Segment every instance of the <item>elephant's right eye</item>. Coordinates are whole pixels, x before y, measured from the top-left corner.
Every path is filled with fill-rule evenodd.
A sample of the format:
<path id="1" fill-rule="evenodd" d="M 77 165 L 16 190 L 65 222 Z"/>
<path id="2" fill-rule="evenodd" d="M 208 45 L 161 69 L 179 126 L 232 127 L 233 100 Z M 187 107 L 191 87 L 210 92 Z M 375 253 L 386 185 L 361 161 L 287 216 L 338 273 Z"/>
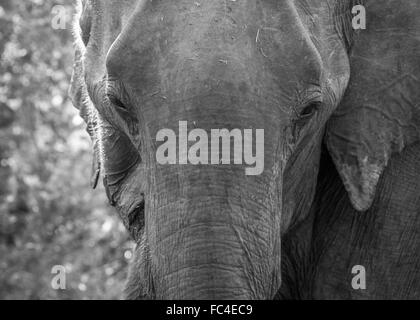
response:
<path id="1" fill-rule="evenodd" d="M 297 113 L 292 125 L 292 134 L 294 138 L 295 141 L 299 140 L 301 133 L 304 129 L 307 126 L 317 113 L 320 107 L 321 103 L 319 102 L 310 102 L 298 113 Z"/>
<path id="2" fill-rule="evenodd" d="M 313 117 L 318 110 L 320 106 L 320 103 L 318 102 L 311 102 L 300 112 L 299 116 L 299 120 L 308 120 Z"/>

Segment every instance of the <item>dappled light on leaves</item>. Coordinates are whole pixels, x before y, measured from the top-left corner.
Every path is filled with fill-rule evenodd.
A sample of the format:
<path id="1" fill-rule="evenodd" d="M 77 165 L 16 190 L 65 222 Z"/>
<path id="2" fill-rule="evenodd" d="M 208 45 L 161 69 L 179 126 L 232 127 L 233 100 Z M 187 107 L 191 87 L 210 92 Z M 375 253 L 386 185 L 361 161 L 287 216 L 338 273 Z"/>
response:
<path id="1" fill-rule="evenodd" d="M 0 0 L 0 191 L 0 299 L 120 299 L 126 275 L 127 255 L 132 249 L 132 245 L 117 216 L 107 203 L 104 190 L 91 191 L 89 183 L 91 156 L 91 143 L 82 121 L 67 96 L 73 61 L 72 37 L 70 21 L 66 22 L 65 28 L 57 30 L 52 27 L 52 7 L 62 4 L 71 18 L 73 11 L 70 0 L 34 0 L 22 1 Z M 67 277 L 65 290 L 54 290 L 50 283 L 54 275 L 50 272 L 55 265 L 64 265 Z"/>

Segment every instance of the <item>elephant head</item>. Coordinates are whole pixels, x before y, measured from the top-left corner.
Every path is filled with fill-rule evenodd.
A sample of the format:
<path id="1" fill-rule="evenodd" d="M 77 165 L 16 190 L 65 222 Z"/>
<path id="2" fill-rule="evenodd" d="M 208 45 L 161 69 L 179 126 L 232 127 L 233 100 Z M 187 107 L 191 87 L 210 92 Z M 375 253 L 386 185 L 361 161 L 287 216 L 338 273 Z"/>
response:
<path id="1" fill-rule="evenodd" d="M 213 1 L 126 0 L 122 1 L 88 0 L 79 2 L 79 14 L 75 25 L 76 49 L 75 67 L 70 93 L 87 124 L 94 145 L 93 186 L 101 174 L 111 204 L 115 207 L 137 244 L 136 259 L 131 268 L 127 289 L 128 298 L 205 298 L 265 299 L 274 297 L 281 284 L 281 239 L 283 234 L 308 214 L 316 187 L 322 142 L 326 143 L 355 208 L 362 211 L 370 207 L 378 180 L 391 155 L 418 140 L 420 124 L 418 78 L 420 74 L 418 1 L 381 0 L 365 4 L 368 15 L 368 29 L 355 31 L 352 27 L 352 7 L 364 1 L 301 0 Z M 160 164 L 155 157 L 161 142 L 157 137 L 161 129 L 169 129 L 177 133 L 180 120 L 207 133 L 214 129 L 264 129 L 264 171 L 259 175 L 245 175 L 242 164 Z"/>

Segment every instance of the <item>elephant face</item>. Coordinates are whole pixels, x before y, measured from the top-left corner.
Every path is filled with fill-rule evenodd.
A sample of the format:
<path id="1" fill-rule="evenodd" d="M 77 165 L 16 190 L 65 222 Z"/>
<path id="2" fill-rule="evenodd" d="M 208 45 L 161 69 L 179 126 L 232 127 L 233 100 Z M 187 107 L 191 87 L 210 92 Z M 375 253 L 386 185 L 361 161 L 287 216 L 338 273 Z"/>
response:
<path id="1" fill-rule="evenodd" d="M 375 139 L 367 129 L 383 114 L 377 109 L 386 99 L 386 93 L 378 99 L 361 91 L 376 88 L 372 81 L 379 78 L 385 85 L 391 82 L 384 70 L 397 49 L 412 55 L 417 46 L 400 41 L 400 48 L 390 48 L 383 60 L 375 55 L 381 42 L 369 44 L 370 34 L 360 35 L 360 44 L 351 30 L 351 8 L 355 1 L 310 1 L 235 1 L 156 1 L 128 0 L 115 2 L 94 0 L 81 2 L 76 30 L 76 61 L 70 94 L 85 120 L 94 143 L 93 186 L 103 176 L 108 197 L 137 243 L 136 260 L 131 269 L 127 291 L 129 298 L 211 298 L 264 299 L 273 297 L 281 284 L 280 247 L 282 234 L 307 215 L 315 191 L 322 139 L 326 128 L 326 142 L 355 207 L 362 211 L 370 205 L 376 182 L 391 152 L 416 139 L 416 131 L 402 129 L 397 119 L 384 117 L 382 126 L 401 133 L 400 138 L 389 132 L 380 137 L 384 147 L 372 148 L 368 143 Z M 177 144 L 182 140 L 178 131 L 181 121 L 208 134 L 215 129 L 237 130 L 245 136 L 245 129 L 264 129 L 264 170 L 257 175 L 245 175 L 244 166 L 235 162 L 233 150 L 230 162 L 218 164 L 160 164 L 155 157 L 162 142 L 158 137 L 161 130 L 171 130 L 177 134 Z M 418 124 L 414 106 L 413 78 L 407 77 L 405 104 L 412 111 L 402 121 Z M 344 98 L 350 75 L 351 58 L 348 54 L 350 44 L 355 56 L 356 71 Z M 398 75 L 419 66 L 402 65 Z M 251 151 L 253 138 L 239 144 Z M 179 157 L 184 152 L 178 144 L 173 147 Z M 391 104 L 386 111 L 398 113 Z M 412 8 L 419 6 L 408 0 Z M 359 57 L 367 55 L 367 62 Z M 354 130 L 361 130 L 355 138 Z"/>

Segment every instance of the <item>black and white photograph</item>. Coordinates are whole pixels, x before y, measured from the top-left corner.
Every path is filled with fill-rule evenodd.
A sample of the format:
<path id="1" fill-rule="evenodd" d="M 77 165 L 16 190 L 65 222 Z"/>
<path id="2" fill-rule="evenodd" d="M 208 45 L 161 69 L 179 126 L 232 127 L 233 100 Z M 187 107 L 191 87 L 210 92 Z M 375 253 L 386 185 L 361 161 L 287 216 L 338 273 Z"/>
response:
<path id="1" fill-rule="evenodd" d="M 270 309 L 285 300 L 420 300 L 420 0 L 0 0 L 0 300 L 132 300 L 161 301 L 156 319 L 238 316 L 250 319 L 256 316 L 257 302 L 270 300 Z"/>

